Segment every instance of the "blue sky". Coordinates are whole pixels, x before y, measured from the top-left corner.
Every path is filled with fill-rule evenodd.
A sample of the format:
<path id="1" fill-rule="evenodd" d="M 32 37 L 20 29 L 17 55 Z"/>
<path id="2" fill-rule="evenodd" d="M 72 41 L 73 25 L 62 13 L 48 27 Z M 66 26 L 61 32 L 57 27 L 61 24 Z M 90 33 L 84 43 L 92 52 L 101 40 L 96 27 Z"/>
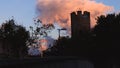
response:
<path id="1" fill-rule="evenodd" d="M 36 17 L 36 1 L 38 0 L 0 0 L 0 24 L 4 22 L 4 21 L 12 18 L 13 15 L 14 17 L 14 18 L 18 24 L 24 25 L 24 26 L 28 28 L 30 25 L 33 25 L 33 18 Z M 96 0 L 97 2 L 101 2 L 107 5 L 112 6 L 115 8 L 115 11 L 120 11 L 120 3 L 119 5 L 120 1 L 120 0 Z"/>
<path id="2" fill-rule="evenodd" d="M 105 4 L 106 5 L 113 6 L 115 10 L 116 11 L 120 11 L 120 0 L 96 0 L 97 2 L 101 2 Z"/>
<path id="3" fill-rule="evenodd" d="M 36 0 L 0 0 L 0 24 L 4 22 L 4 21 L 12 18 L 13 15 L 14 17 L 14 18 L 16 21 L 17 22 L 22 25 L 26 26 L 27 27 L 30 25 L 32 25 L 33 19 L 35 16 L 35 11 L 36 13 L 35 8 L 36 10 L 35 5 L 36 1 L 35 3 Z"/>

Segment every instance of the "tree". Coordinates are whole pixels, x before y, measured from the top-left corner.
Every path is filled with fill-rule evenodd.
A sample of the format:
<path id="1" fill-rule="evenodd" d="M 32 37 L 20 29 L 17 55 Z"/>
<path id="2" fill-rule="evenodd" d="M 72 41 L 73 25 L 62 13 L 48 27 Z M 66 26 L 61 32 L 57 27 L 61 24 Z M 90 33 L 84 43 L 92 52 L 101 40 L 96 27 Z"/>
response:
<path id="1" fill-rule="evenodd" d="M 67 56 L 71 54 L 72 52 L 70 51 L 72 51 L 71 47 L 72 49 L 71 45 L 70 41 L 71 43 L 71 39 L 67 37 L 61 37 L 57 40 L 56 40 L 55 44 L 50 48 L 49 48 L 45 51 L 44 52 L 45 54 L 43 55 L 48 56 Z"/>
<path id="2" fill-rule="evenodd" d="M 25 54 L 27 51 L 27 49 L 26 42 L 29 37 L 29 32 L 25 29 L 26 28 L 20 25 L 17 25 L 13 19 L 12 19 L 8 21 L 5 22 L 7 23 L 3 23 L 0 29 L 0 35 L 1 33 L 0 38 L 1 36 L 0 40 L 1 38 L 3 45 L 4 43 L 3 47 L 4 51 L 8 56 L 19 57 L 25 55 Z"/>
<path id="3" fill-rule="evenodd" d="M 107 16 L 103 16 L 103 15 L 97 18 L 97 24 L 94 29 L 94 34 L 96 35 L 96 39 L 99 40 L 96 42 L 101 42 L 101 46 L 102 45 L 105 47 L 104 45 L 111 45 L 109 47 L 113 48 L 113 47 L 117 48 L 119 45 L 117 44 L 120 44 L 119 42 L 120 38 L 120 14 L 116 15 L 117 14 L 108 14 Z"/>
<path id="4" fill-rule="evenodd" d="M 102 64 L 100 63 L 103 63 L 104 66 L 102 66 L 106 68 L 104 64 L 106 64 L 106 61 L 110 60 L 107 58 L 118 58 L 120 57 L 119 54 L 120 50 L 118 49 L 120 49 L 119 44 L 120 46 L 120 13 L 118 14 L 109 14 L 105 16 L 106 15 L 102 15 L 97 18 L 97 25 L 94 27 L 93 32 L 95 36 L 95 40 L 94 41 L 96 44 L 97 45 L 93 48 L 96 48 L 94 52 L 94 55 L 96 59 L 97 57 L 96 61 L 98 62 L 95 62 L 97 66 L 101 66 Z"/>
<path id="5" fill-rule="evenodd" d="M 28 45 L 32 47 L 33 47 L 33 44 L 35 44 L 35 49 L 36 47 L 39 51 L 40 50 L 41 55 L 40 53 L 41 57 L 42 55 L 44 50 L 42 48 L 42 44 L 41 46 L 42 42 L 40 44 L 40 40 L 43 39 L 48 36 L 49 33 L 55 28 L 53 24 L 46 24 L 42 23 L 42 21 L 38 19 L 36 20 L 34 20 L 34 22 L 35 26 L 33 27 L 34 26 L 30 26 L 30 35 L 31 35 L 29 40 L 28 41 Z"/>

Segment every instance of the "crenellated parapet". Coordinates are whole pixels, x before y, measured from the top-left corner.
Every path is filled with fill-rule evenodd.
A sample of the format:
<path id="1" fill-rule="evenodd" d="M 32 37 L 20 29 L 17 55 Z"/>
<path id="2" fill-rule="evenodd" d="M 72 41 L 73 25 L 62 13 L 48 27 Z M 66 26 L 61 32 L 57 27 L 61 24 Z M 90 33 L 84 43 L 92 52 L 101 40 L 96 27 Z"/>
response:
<path id="1" fill-rule="evenodd" d="M 80 17 L 85 16 L 90 17 L 90 12 L 86 11 L 82 12 L 83 11 L 75 11 L 77 12 L 73 12 L 72 11 L 71 16 L 82 16 Z"/>

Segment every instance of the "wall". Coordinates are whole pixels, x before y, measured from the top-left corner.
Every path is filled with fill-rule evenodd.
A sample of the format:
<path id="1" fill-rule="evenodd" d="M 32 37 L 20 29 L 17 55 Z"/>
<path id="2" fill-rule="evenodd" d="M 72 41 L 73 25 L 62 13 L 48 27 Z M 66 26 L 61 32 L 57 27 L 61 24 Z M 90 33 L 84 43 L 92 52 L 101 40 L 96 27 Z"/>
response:
<path id="1" fill-rule="evenodd" d="M 80 31 L 85 32 L 89 32 L 90 30 L 90 12 L 84 11 L 82 14 L 82 11 L 78 11 L 76 12 L 72 12 L 71 15 L 71 29 L 73 39 L 75 36 L 79 36 L 80 35 Z"/>

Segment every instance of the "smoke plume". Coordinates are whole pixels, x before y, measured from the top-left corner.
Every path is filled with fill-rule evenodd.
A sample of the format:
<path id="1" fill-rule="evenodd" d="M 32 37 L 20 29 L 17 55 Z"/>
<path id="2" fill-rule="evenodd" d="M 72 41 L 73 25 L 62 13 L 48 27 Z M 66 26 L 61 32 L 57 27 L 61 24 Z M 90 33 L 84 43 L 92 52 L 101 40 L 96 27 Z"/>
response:
<path id="1" fill-rule="evenodd" d="M 108 6 L 102 3 L 99 3 L 94 0 L 37 0 L 37 6 L 38 18 L 40 19 L 45 23 L 53 23 L 57 22 L 60 26 L 70 28 L 71 25 L 70 20 L 70 14 L 71 12 L 79 10 L 84 11 L 89 11 L 91 14 L 91 27 L 92 27 L 94 26 L 96 21 L 95 18 L 100 15 L 110 11 L 114 9 L 113 8 L 112 6 Z"/>

